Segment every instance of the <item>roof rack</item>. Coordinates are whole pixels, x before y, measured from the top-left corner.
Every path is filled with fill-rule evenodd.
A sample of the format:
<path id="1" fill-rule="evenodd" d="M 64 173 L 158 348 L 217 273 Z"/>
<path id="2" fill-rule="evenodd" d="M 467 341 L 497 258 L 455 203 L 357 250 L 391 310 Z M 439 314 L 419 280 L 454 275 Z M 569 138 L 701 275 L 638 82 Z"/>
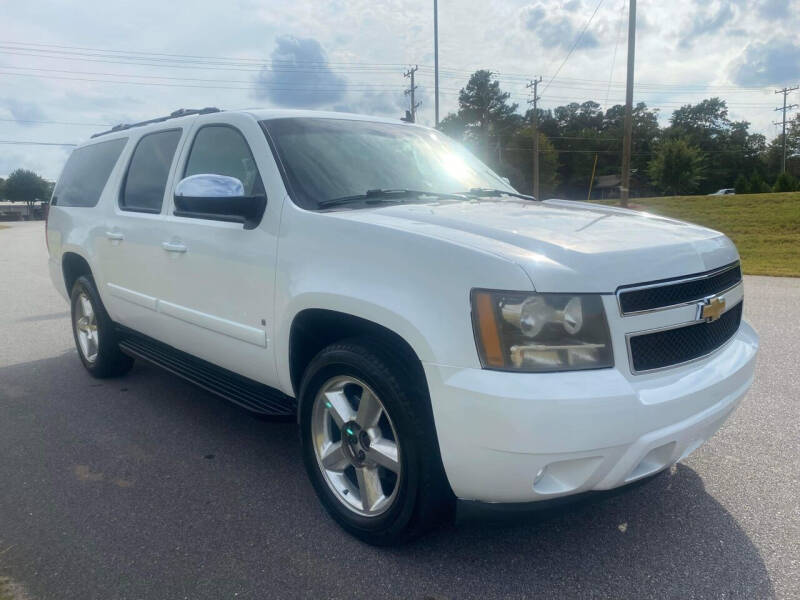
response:
<path id="1" fill-rule="evenodd" d="M 206 107 L 201 109 L 186 109 L 182 108 L 172 112 L 169 115 L 140 122 L 129 124 L 120 124 L 116 125 L 109 130 L 93 134 L 91 138 L 99 137 L 110 133 L 161 122 L 176 118 L 192 115 L 197 115 L 221 112 L 221 109 L 214 107 Z"/>

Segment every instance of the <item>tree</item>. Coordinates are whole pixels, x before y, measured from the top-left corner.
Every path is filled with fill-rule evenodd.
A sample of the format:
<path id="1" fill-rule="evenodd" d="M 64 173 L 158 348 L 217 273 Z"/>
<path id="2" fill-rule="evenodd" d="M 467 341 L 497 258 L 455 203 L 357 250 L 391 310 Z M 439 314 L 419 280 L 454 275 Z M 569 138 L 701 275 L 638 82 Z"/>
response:
<path id="1" fill-rule="evenodd" d="M 0 178 L 0 199 L 1 201 L 4 197 L 4 188 L 5 180 L 2 178 Z"/>
<path id="2" fill-rule="evenodd" d="M 734 186 L 736 194 L 750 194 L 750 189 L 749 182 L 744 174 L 739 174 L 736 180 L 735 186 Z"/>
<path id="3" fill-rule="evenodd" d="M 33 205 L 36 201 L 46 201 L 49 197 L 48 193 L 51 191 L 51 184 L 33 171 L 22 169 L 16 169 L 9 176 L 4 185 L 4 194 L 6 198 L 12 202 L 25 202 L 28 206 L 28 214 L 32 215 Z"/>
<path id="4" fill-rule="evenodd" d="M 700 149 L 705 155 L 705 170 L 702 191 L 712 191 L 725 187 L 730 187 L 740 172 L 763 171 L 763 165 L 760 155 L 764 152 L 766 141 L 762 135 L 749 133 L 749 123 L 745 121 L 734 122 L 729 119 L 727 105 L 725 101 L 715 97 L 704 100 L 694 105 L 688 104 L 674 111 L 670 121 L 671 125 L 665 132 L 665 136 L 672 139 L 681 138 Z"/>
<path id="5" fill-rule="evenodd" d="M 450 113 L 439 122 L 438 129 L 454 140 L 459 141 L 463 141 L 466 130 L 466 124 L 458 114 L 454 113 Z"/>
<path id="6" fill-rule="evenodd" d="M 492 80 L 493 74 L 490 70 L 479 70 L 472 74 L 467 84 L 459 93 L 459 108 L 458 115 L 465 124 L 465 133 L 477 141 L 484 159 L 490 156 L 490 140 L 492 136 L 500 137 L 507 133 L 509 121 L 513 119 L 518 104 L 507 104 L 510 94 L 501 91 L 498 79 Z"/>
<path id="7" fill-rule="evenodd" d="M 526 193 L 533 193 L 533 131 L 531 125 L 516 132 L 511 139 L 510 149 L 505 158 L 504 167 L 500 172 L 509 178 L 514 187 Z M 558 180 L 558 153 L 553 145 L 541 131 L 539 137 L 539 153 L 540 195 L 542 199 L 552 197 L 555 193 Z"/>
<path id="8" fill-rule="evenodd" d="M 792 175 L 786 172 L 779 174 L 772 191 L 777 193 L 784 192 L 792 192 L 800 189 L 800 181 Z"/>
<path id="9" fill-rule="evenodd" d="M 772 191 L 769 185 L 758 172 L 754 172 L 751 176 L 749 182 L 749 193 L 754 194 L 764 193 L 768 193 Z"/>
<path id="10" fill-rule="evenodd" d="M 690 145 L 683 138 L 663 141 L 659 146 L 655 156 L 648 166 L 649 175 L 654 182 L 663 192 L 674 195 L 690 194 L 696 191 L 703 177 L 704 164 L 702 153 L 698 148 Z"/>

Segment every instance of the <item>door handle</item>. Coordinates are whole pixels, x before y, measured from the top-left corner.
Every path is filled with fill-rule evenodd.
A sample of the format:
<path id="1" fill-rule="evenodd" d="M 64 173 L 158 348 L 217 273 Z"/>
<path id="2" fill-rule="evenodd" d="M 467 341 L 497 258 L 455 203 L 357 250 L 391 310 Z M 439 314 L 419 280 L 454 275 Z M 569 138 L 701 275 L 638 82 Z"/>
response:
<path id="1" fill-rule="evenodd" d="M 109 240 L 111 240 L 120 241 L 124 239 L 124 234 L 120 232 L 116 231 L 106 231 L 105 234 Z"/>
<path id="2" fill-rule="evenodd" d="M 179 242 L 163 242 L 161 247 L 165 250 L 169 252 L 173 252 L 182 253 L 187 251 L 187 247 L 183 244 Z"/>

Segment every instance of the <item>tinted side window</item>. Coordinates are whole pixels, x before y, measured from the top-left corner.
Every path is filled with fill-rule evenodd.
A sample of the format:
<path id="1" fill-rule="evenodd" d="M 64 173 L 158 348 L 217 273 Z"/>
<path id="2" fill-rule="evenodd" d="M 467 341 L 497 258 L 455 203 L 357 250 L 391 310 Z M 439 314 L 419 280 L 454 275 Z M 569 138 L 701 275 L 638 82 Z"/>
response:
<path id="1" fill-rule="evenodd" d="M 128 139 L 120 138 L 90 145 L 74 150 L 70 156 L 56 185 L 53 196 L 52 204 L 68 207 L 92 207 L 96 205 L 111 173 Z"/>
<path id="2" fill-rule="evenodd" d="M 264 191 L 263 185 L 250 149 L 242 134 L 237 130 L 229 126 L 210 125 L 201 128 L 195 136 L 185 170 L 184 177 L 199 174 L 212 174 L 223 175 L 237 178 L 243 183 L 245 196 L 263 195 Z"/>
<path id="3" fill-rule="evenodd" d="M 120 199 L 120 207 L 124 210 L 155 213 L 160 212 L 167 180 L 172 162 L 178 142 L 181 136 L 181 130 L 169 130 L 146 135 L 139 140 L 129 165 Z"/>

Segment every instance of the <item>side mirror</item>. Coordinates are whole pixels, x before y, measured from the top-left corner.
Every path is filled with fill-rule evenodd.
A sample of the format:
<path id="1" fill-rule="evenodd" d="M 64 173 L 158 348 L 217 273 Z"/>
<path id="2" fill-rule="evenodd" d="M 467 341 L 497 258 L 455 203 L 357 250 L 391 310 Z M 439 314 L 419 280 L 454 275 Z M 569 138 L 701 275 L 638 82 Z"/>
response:
<path id="1" fill-rule="evenodd" d="M 238 178 L 214 174 L 197 174 L 182 179 L 175 188 L 174 203 L 174 216 L 242 223 L 245 229 L 254 229 L 259 223 L 266 207 L 267 200 L 265 195 L 245 196 L 243 183 Z"/>

